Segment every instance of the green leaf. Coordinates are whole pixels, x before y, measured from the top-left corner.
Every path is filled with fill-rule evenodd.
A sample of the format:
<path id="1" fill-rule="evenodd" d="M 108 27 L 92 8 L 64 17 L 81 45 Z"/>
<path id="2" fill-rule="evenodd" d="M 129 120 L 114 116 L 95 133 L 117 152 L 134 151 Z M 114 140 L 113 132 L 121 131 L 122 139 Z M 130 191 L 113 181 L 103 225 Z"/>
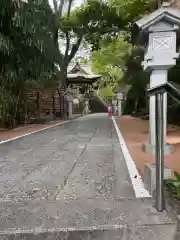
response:
<path id="1" fill-rule="evenodd" d="M 175 188 L 180 187 L 180 182 L 172 182 L 172 186 L 177 187 Z"/>
<path id="2" fill-rule="evenodd" d="M 179 199 L 180 199 L 180 195 L 176 194 L 173 194 L 173 197 L 175 197 Z"/>
<path id="3" fill-rule="evenodd" d="M 166 184 L 170 184 L 177 181 L 178 180 L 172 179 L 165 179 L 164 182 Z"/>
<path id="4" fill-rule="evenodd" d="M 180 174 L 178 172 L 174 171 L 174 174 L 177 180 L 180 181 Z"/>

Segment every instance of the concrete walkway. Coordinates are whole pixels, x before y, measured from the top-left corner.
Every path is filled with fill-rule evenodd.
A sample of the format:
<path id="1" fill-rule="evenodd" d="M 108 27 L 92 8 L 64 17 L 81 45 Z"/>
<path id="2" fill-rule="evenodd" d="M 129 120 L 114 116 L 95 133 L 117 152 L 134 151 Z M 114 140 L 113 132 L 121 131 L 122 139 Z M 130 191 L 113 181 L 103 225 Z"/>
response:
<path id="1" fill-rule="evenodd" d="M 135 198 L 134 192 L 126 165 L 112 120 L 107 118 L 107 114 L 94 114 L 64 124 L 56 127 L 9 142 L 0 145 L 0 239 L 13 240 L 53 240 L 57 239 L 66 240 L 128 240 L 132 239 L 137 240 L 174 240 L 177 227 L 173 217 L 166 212 L 158 213 L 153 206 L 153 201 L 150 199 L 141 199 Z"/>
<path id="2" fill-rule="evenodd" d="M 17 200 L 30 198 L 33 199 L 46 198 L 50 199 L 71 198 L 93 198 L 97 196 L 110 197 L 133 197 L 134 195 L 126 165 L 123 157 L 112 120 L 107 118 L 107 114 L 97 114 L 84 117 L 62 125 L 10 142 L 0 145 L 0 199 L 7 200 Z"/>

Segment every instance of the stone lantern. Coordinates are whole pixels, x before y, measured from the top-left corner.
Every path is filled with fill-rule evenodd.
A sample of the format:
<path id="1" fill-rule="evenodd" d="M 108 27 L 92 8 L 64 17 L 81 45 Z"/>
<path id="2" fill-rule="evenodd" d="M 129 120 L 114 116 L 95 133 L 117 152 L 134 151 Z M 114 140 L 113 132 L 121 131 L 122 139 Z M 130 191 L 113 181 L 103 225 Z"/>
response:
<path id="1" fill-rule="evenodd" d="M 141 31 L 140 37 L 140 41 L 144 43 L 147 47 L 145 53 L 143 64 L 144 70 L 150 72 L 150 80 L 149 87 L 151 88 L 167 82 L 168 70 L 176 65 L 176 59 L 180 56 L 176 51 L 177 46 L 176 45 L 177 33 L 179 33 L 180 19 L 180 11 L 176 9 L 169 7 L 169 3 L 164 3 L 161 8 L 152 13 L 144 18 L 136 22 L 136 24 Z M 155 154 L 155 97 L 151 96 L 149 101 L 149 114 L 150 118 L 149 125 L 149 142 L 144 145 L 144 151 L 146 152 Z M 168 94 L 164 93 L 164 117 L 164 134 L 165 144 L 164 149 L 165 153 L 172 152 L 172 147 L 166 143 L 167 107 L 167 95 Z"/>
<path id="2" fill-rule="evenodd" d="M 91 91 L 87 90 L 84 96 L 84 105 L 85 103 L 84 113 L 87 114 L 90 112 L 89 105 L 89 98 L 90 92 Z"/>
<path id="3" fill-rule="evenodd" d="M 121 89 L 117 89 L 116 93 L 117 105 L 117 110 L 118 116 L 121 116 L 122 114 L 122 106 L 124 98 L 124 93 L 123 89 L 119 88 Z"/>
<path id="4" fill-rule="evenodd" d="M 144 70 L 150 72 L 150 78 L 149 89 L 157 89 L 163 85 L 168 86 L 168 70 L 176 65 L 176 59 L 179 58 L 179 53 L 177 53 L 177 47 L 176 43 L 179 36 L 180 18 L 180 11 L 171 7 L 169 3 L 165 2 L 159 9 L 142 19 L 136 22 L 136 26 L 140 29 L 140 36 L 139 40 L 146 45 L 146 50 L 143 63 Z M 156 160 L 155 165 L 145 164 L 144 179 L 145 188 L 153 195 L 156 189 L 156 208 L 159 212 L 164 210 L 164 198 L 163 179 L 171 176 L 171 171 L 166 168 L 164 170 L 164 155 L 171 151 L 173 149 L 166 143 L 167 107 L 167 92 L 162 90 L 158 93 L 150 95 L 149 104 L 150 107 L 149 112 L 149 132 L 150 136 L 149 143 L 145 144 L 144 150 L 147 152 L 152 153 L 156 155 Z"/>
<path id="5" fill-rule="evenodd" d="M 73 116 L 73 111 L 72 113 L 73 107 L 73 101 L 74 99 L 72 89 L 70 87 L 69 85 L 64 95 L 66 102 L 67 100 L 68 106 L 69 118 L 72 118 Z"/>
<path id="6" fill-rule="evenodd" d="M 127 85 L 119 86 L 115 92 L 116 94 L 117 110 L 118 116 L 121 116 L 122 114 L 122 112 L 123 104 L 126 99 L 126 97 L 128 93 L 131 88 L 131 86 L 126 84 Z"/>

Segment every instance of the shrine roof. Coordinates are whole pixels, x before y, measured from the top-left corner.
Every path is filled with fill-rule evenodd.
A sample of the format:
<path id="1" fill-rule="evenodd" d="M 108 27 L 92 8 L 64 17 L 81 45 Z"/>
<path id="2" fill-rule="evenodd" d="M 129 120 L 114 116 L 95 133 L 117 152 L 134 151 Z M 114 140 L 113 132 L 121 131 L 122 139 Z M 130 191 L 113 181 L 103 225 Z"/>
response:
<path id="1" fill-rule="evenodd" d="M 77 82 L 79 78 L 79 80 L 80 82 L 85 81 L 89 82 L 92 81 L 94 82 L 95 81 L 101 77 L 101 75 L 97 75 L 92 72 L 91 67 L 90 65 L 86 64 L 81 64 L 78 62 L 74 63 L 76 64 L 71 64 L 68 66 L 67 77 L 70 82 L 72 78 L 72 80 Z"/>

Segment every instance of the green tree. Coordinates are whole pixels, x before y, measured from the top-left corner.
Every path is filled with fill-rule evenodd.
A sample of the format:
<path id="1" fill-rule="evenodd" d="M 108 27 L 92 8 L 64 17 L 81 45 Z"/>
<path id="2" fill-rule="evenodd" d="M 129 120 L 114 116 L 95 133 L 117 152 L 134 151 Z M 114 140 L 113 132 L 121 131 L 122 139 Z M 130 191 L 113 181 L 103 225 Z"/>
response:
<path id="1" fill-rule="evenodd" d="M 115 37 L 108 33 L 99 38 L 98 45 L 95 41 L 95 45 L 99 47 L 92 53 L 92 57 L 93 67 L 96 72 L 101 74 L 104 76 L 104 80 L 99 83 L 100 87 L 107 86 L 117 86 L 120 82 L 131 85 L 131 89 L 128 94 L 127 98 L 127 102 L 126 109 L 128 113 L 133 112 L 137 112 L 143 109 L 147 110 L 148 101 L 146 95 L 146 86 L 149 81 L 149 75 L 143 71 L 141 64 L 143 59 L 144 51 L 143 47 L 128 45 L 125 40 L 129 41 L 132 37 L 132 27 L 135 21 L 157 8 L 157 1 L 141 0 L 109 0 L 107 4 L 109 8 L 114 10 L 110 12 L 116 12 L 116 19 L 119 17 L 121 20 L 121 27 L 114 20 L 114 25 L 116 30 Z M 173 72 L 175 76 L 179 69 L 175 68 L 170 74 L 171 78 L 173 77 Z M 119 38 L 120 35 L 123 38 Z M 104 41 L 104 44 L 101 43 Z"/>
<path id="2" fill-rule="evenodd" d="M 126 60 L 128 56 L 130 53 L 131 46 L 128 42 L 124 41 L 124 37 L 111 37 L 110 39 L 106 39 L 102 41 L 101 41 L 99 50 L 93 52 L 92 55 L 92 62 L 93 70 L 97 73 L 102 75 L 104 80 L 100 82 L 100 87 L 110 86 L 114 88 L 116 88 L 120 83 L 122 79 L 123 75 L 123 71 L 126 66 L 125 67 Z"/>
<path id="3" fill-rule="evenodd" d="M 61 37 L 65 40 L 65 50 L 63 54 L 61 51 L 62 60 L 59 64 L 61 71 L 63 81 L 66 86 L 66 81 L 67 67 L 71 60 L 72 60 L 82 44 L 84 44 L 84 40 L 91 44 L 92 42 L 94 47 L 96 45 L 94 44 L 100 40 L 98 39 L 108 33 L 109 34 L 118 30 L 114 26 L 114 22 L 118 23 L 119 26 L 122 26 L 122 21 L 117 15 L 115 11 L 108 6 L 105 2 L 97 0 L 88 0 L 80 7 L 72 11 L 68 4 L 68 9 L 67 13 L 60 18 L 59 32 L 61 33 Z"/>
<path id="4" fill-rule="evenodd" d="M 5 124 L 12 125 L 12 123 L 20 118 L 26 110 L 27 106 L 27 98 L 26 94 L 29 87 L 32 85 L 44 84 L 46 80 L 50 79 L 53 74 L 53 59 L 54 51 L 52 43 L 51 24 L 51 10 L 45 2 L 40 0 L 38 4 L 34 1 L 30 0 L 26 3 L 9 0 L 1 0 L 0 19 L 1 19 L 0 38 L 0 52 L 1 56 L 0 63 L 0 111 L 1 121 Z M 49 14 L 49 19 L 48 24 L 45 14 Z M 50 53 L 49 47 L 52 49 Z"/>
<path id="5" fill-rule="evenodd" d="M 115 92 L 114 94 L 112 87 L 108 86 L 107 86 L 103 88 L 102 88 L 99 90 L 100 94 L 104 99 L 109 100 L 107 99 L 111 98 L 115 96 Z"/>
<path id="6" fill-rule="evenodd" d="M 84 38 L 87 41 L 92 44 L 93 50 L 99 48 L 100 41 L 105 39 L 109 36 L 113 36 L 117 35 L 120 31 L 130 29 L 129 27 L 134 20 L 143 12 L 149 8 L 149 0 L 133 0 L 125 1 L 119 0 L 111 1 L 107 2 L 99 0 L 88 0 L 80 7 L 72 11 L 73 0 L 62 1 L 58 4 L 58 0 L 53 0 L 54 4 L 54 42 L 59 53 L 56 59 L 56 63 L 61 71 L 61 75 L 62 85 L 66 87 L 66 81 L 67 67 L 70 62 L 74 57 L 78 50 Z M 59 47 L 59 34 L 62 40 L 64 38 L 64 53 Z M 66 5 L 66 10 L 63 15 L 63 9 Z M 131 12 L 134 7 L 133 14 Z"/>

